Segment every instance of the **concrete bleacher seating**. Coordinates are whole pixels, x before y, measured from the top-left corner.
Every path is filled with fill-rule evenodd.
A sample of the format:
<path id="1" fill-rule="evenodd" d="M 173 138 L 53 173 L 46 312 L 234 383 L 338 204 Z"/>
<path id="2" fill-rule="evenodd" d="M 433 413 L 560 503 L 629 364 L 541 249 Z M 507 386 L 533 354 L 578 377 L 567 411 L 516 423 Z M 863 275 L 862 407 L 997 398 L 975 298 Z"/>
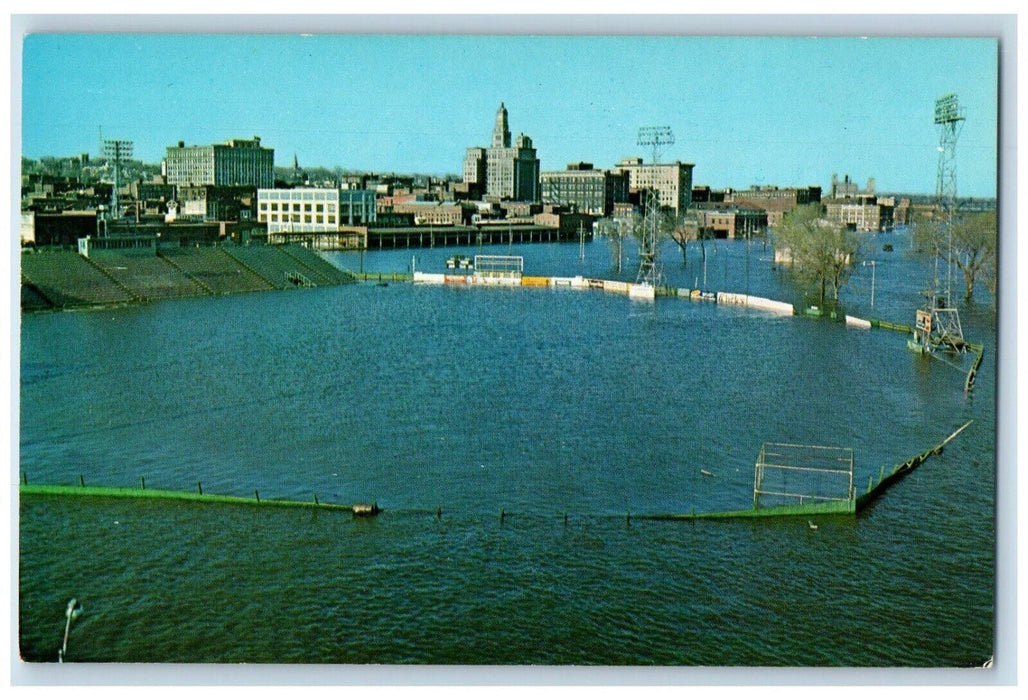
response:
<path id="1" fill-rule="evenodd" d="M 316 252 L 300 246 L 291 245 L 282 247 L 284 251 L 314 273 L 320 279 L 319 284 L 326 284 L 337 285 L 355 282 L 355 278 L 349 273 L 337 267 Z"/>
<path id="2" fill-rule="evenodd" d="M 202 295 L 210 293 L 161 257 L 130 255 L 106 251 L 95 255 L 90 259 L 100 268 L 139 297 L 146 300 L 151 300 Z"/>
<path id="3" fill-rule="evenodd" d="M 307 286 L 320 286 L 340 284 L 342 282 L 331 279 L 321 272 L 308 266 L 303 260 L 304 254 L 310 252 L 298 246 L 240 246 L 238 247 L 224 247 L 225 251 L 278 289 L 285 289 L 304 285 L 297 280 L 305 281 Z"/>
<path id="4" fill-rule="evenodd" d="M 198 281 L 216 294 L 226 294 L 273 289 L 272 285 L 256 274 L 242 265 L 220 247 L 177 247 L 158 250 L 159 254 L 190 277 Z"/>
<path id="5" fill-rule="evenodd" d="M 302 286 L 331 286 L 355 282 L 353 276 L 337 268 L 317 253 L 298 246 L 220 246 L 195 248 L 160 248 L 156 254 L 111 250 L 93 251 L 89 259 L 73 251 L 43 250 L 23 253 L 22 258 L 22 307 L 25 311 L 105 305 L 172 298 L 291 288 Z"/>
<path id="6" fill-rule="evenodd" d="M 21 286 L 21 308 L 30 311 L 54 309 L 53 303 L 34 285 L 23 276 Z"/>
<path id="7" fill-rule="evenodd" d="M 21 255 L 22 277 L 53 305 L 60 307 L 71 307 L 123 303 L 135 300 L 132 293 L 105 275 L 87 259 L 72 251 L 41 251 Z"/>

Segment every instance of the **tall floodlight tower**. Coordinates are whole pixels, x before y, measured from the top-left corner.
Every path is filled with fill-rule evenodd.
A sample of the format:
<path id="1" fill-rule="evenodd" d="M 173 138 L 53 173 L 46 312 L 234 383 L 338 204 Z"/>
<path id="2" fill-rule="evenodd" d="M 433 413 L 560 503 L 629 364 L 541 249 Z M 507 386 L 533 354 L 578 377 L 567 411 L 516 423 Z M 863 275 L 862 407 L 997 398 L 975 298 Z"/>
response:
<path id="1" fill-rule="evenodd" d="M 637 284 L 645 284 L 655 287 L 661 282 L 661 274 L 658 262 L 658 249 L 663 219 L 658 188 L 647 187 L 644 218 L 641 224 L 640 239 L 640 266 L 637 278 Z M 666 147 L 675 144 L 674 136 L 670 126 L 639 127 L 637 142 L 638 146 L 650 146 L 652 150 L 651 167 L 656 168 Z"/>
<path id="2" fill-rule="evenodd" d="M 648 127 L 639 127 L 637 145 L 644 146 L 651 146 L 652 150 L 652 157 L 651 162 L 656 165 L 660 163 L 660 159 L 667 147 L 674 144 L 675 140 L 671 127 L 667 126 L 659 127 L 652 126 Z"/>
<path id="3" fill-rule="evenodd" d="M 114 219 L 120 218 L 120 209 L 119 198 L 121 162 L 123 158 L 131 158 L 133 151 L 133 142 L 128 140 L 106 139 L 103 142 L 103 154 L 109 161 L 113 159 L 114 167 L 114 185 L 111 198 L 111 210 L 109 216 Z"/>
<path id="4" fill-rule="evenodd" d="M 947 279 L 945 296 L 939 296 L 938 261 L 941 251 L 936 252 L 935 278 L 933 288 L 925 291 L 926 301 L 925 308 L 916 310 L 915 327 L 912 337 L 907 346 L 922 353 L 933 353 L 940 349 L 956 352 L 964 352 L 967 348 L 963 335 L 958 310 L 951 304 L 952 266 L 953 253 L 952 238 L 952 226 L 957 207 L 957 182 L 955 156 L 956 144 L 965 119 L 956 94 L 951 93 L 938 98 L 935 103 L 934 122 L 939 129 L 938 162 L 936 196 L 936 204 L 942 216 L 942 224 L 946 229 L 946 247 Z"/>
<path id="5" fill-rule="evenodd" d="M 965 119 L 955 92 L 938 98 L 935 103 L 934 122 L 939 129 L 938 161 L 936 195 L 937 205 L 943 216 L 948 236 L 950 249 L 947 253 L 947 280 L 946 299 L 950 298 L 951 291 L 952 271 L 951 259 L 952 255 L 951 235 L 952 220 L 957 208 L 956 144 Z"/>

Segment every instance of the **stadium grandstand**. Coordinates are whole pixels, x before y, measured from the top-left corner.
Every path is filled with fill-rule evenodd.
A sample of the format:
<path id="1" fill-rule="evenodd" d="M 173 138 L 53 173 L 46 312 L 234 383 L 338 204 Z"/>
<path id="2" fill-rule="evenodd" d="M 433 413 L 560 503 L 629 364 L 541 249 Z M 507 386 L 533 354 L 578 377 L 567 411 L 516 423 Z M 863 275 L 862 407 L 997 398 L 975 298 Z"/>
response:
<path id="1" fill-rule="evenodd" d="M 112 305 L 194 296 L 215 295 L 300 287 L 333 286 L 355 282 L 355 277 L 333 265 L 316 252 L 294 245 L 256 246 L 231 246 L 210 247 L 159 247 L 148 255 L 114 249 L 93 250 L 88 257 L 73 251 L 38 249 L 23 252 L 21 256 L 21 308 L 26 311 Z"/>

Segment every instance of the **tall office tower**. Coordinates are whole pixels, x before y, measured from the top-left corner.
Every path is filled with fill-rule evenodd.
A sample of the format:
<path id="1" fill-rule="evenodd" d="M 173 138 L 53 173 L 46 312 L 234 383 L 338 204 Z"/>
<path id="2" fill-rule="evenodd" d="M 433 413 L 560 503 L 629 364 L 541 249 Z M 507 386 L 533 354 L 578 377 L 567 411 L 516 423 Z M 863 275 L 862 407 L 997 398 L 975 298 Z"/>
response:
<path id="1" fill-rule="evenodd" d="M 502 102 L 496 115 L 491 148 L 471 147 L 467 149 L 464 161 L 464 184 L 478 186 L 486 197 L 517 201 L 540 201 L 540 163 L 530 137 L 520 133 L 511 146 L 511 134 L 508 124 L 508 113 Z"/>

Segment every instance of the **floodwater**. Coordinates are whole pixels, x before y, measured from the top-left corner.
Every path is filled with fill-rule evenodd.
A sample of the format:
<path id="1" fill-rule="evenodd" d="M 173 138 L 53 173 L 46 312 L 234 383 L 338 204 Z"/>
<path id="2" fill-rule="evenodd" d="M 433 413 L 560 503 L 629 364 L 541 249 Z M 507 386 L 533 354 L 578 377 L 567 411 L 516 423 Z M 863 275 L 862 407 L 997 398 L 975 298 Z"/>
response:
<path id="1" fill-rule="evenodd" d="M 431 664 L 554 664 L 756 666 L 976 666 L 994 653 L 995 316 L 988 294 L 961 312 L 965 335 L 987 348 L 976 388 L 965 396 L 961 368 L 910 353 L 904 334 L 671 298 L 642 302 L 594 290 L 430 287 L 391 283 L 181 300 L 143 306 L 22 316 L 20 468 L 29 482 L 123 486 L 193 490 L 200 481 L 206 493 L 343 503 L 378 501 L 383 513 L 361 521 L 337 512 L 155 501 L 23 497 L 20 505 L 19 645 L 25 661 L 54 661 L 63 638 L 66 602 L 74 596 L 85 606 L 70 635 L 67 661 Z M 972 426 L 858 517 L 824 517 L 812 531 L 805 520 L 664 522 L 631 516 L 750 507 L 755 457 L 764 441 L 852 447 L 858 485 L 938 442 L 972 418 Z M 523 254 L 526 274 L 635 279 L 629 248 L 619 276 L 606 239 L 584 243 L 335 253 L 328 257 L 348 269 L 443 271 L 450 254 Z M 675 286 L 745 292 L 793 302 L 803 295 L 760 242 L 723 241 L 690 251 L 687 268 L 673 245 L 662 252 L 665 281 Z M 911 252 L 904 232 L 869 237 L 864 259 L 875 259 L 873 309 L 870 265 L 858 267 L 841 298 L 850 314 L 909 324 L 932 265 Z"/>

